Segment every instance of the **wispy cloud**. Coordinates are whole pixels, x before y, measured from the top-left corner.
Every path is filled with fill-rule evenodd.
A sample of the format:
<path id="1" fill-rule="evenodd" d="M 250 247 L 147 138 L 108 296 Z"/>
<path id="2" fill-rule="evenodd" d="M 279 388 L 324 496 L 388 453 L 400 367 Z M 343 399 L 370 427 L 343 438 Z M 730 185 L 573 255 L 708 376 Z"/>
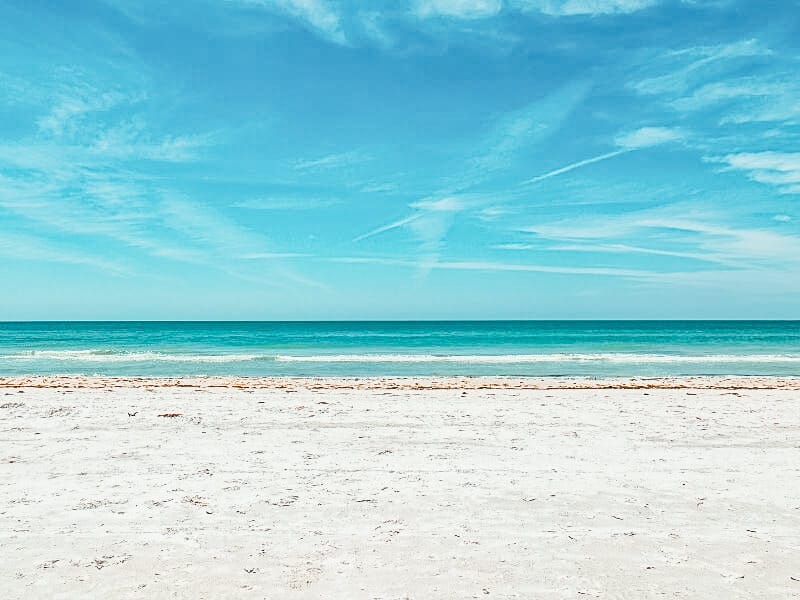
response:
<path id="1" fill-rule="evenodd" d="M 131 121 L 106 129 L 100 133 L 89 148 L 90 152 L 107 157 L 113 157 L 123 159 L 140 159 L 167 162 L 189 162 L 197 159 L 199 150 L 209 145 L 211 134 L 195 135 L 166 136 L 159 139 L 153 139 L 146 134 L 144 124 L 140 121 Z"/>
<path id="2" fill-rule="evenodd" d="M 301 160 L 294 163 L 294 168 L 298 170 L 315 170 L 332 169 L 367 161 L 369 158 L 363 154 L 358 152 L 346 152 L 327 155 L 316 159 Z"/>
<path id="3" fill-rule="evenodd" d="M 745 77 L 732 77 L 706 83 L 695 89 L 690 93 L 673 100 L 669 104 L 674 110 L 688 114 L 703 111 L 718 111 L 717 123 L 721 125 L 751 123 L 800 123 L 800 86 L 793 76 L 795 68 L 794 61 L 790 61 L 786 64 L 772 69 L 767 73 Z"/>
<path id="4" fill-rule="evenodd" d="M 543 247 L 540 245 L 528 243 L 516 243 L 512 243 L 496 244 L 490 247 L 494 249 L 516 251 L 539 250 Z"/>
<path id="5" fill-rule="evenodd" d="M 728 150 L 763 149 L 763 138 L 791 135 L 800 120 L 800 88 L 794 75 L 797 69 L 797 57 L 780 49 L 773 49 L 759 39 L 746 39 L 725 44 L 691 47 L 676 51 L 665 52 L 660 56 L 651 58 L 643 69 L 653 75 L 630 84 L 639 94 L 651 96 L 664 108 L 675 112 L 677 118 L 696 123 L 698 131 L 692 142 L 709 153 L 721 154 L 719 147 L 727 146 Z M 769 123 L 774 129 L 768 132 L 755 126 L 762 123 Z M 751 127 L 739 127 L 745 124 Z"/>
<path id="6" fill-rule="evenodd" d="M 22 156 L 4 155 L 5 160 L 19 164 L 36 155 L 40 158 L 47 155 L 55 160 L 69 156 L 72 161 L 108 163 L 110 159 L 140 159 L 165 162 L 186 162 L 196 159 L 198 151 L 210 144 L 212 136 L 208 133 L 175 134 L 157 135 L 150 131 L 144 116 L 147 107 L 148 93 L 141 89 L 128 89 L 117 83 L 102 84 L 103 77 L 98 77 L 101 81 L 95 83 L 93 74 L 76 69 L 56 69 L 55 81 L 37 92 L 34 106 L 46 105 L 45 113 L 35 119 L 39 135 L 23 140 L 17 140 L 14 145 L 23 149 Z"/>
<path id="7" fill-rule="evenodd" d="M 397 37 L 387 24 L 383 13 L 378 10 L 362 10 L 357 13 L 355 20 L 359 32 L 370 44 L 374 45 L 383 50 L 388 50 L 393 48 L 397 43 Z"/>
<path id="8" fill-rule="evenodd" d="M 130 273 L 130 268 L 118 262 L 95 256 L 62 244 L 57 244 L 43 237 L 7 231 L 3 231 L 0 235 L 0 255 L 19 260 L 40 261 L 50 263 L 59 263 L 86 266 L 117 276 Z"/>
<path id="9" fill-rule="evenodd" d="M 37 179 L 47 180 L 49 174 L 51 181 L 26 181 L 0 177 L 0 206 L 50 236 L 55 232 L 65 236 L 98 239 L 106 256 L 119 251 L 121 246 L 140 251 L 154 257 L 187 262 L 203 262 L 203 256 L 199 249 L 176 243 L 157 220 L 159 211 L 148 198 L 146 189 L 134 183 L 115 183 L 115 179 L 101 178 L 83 182 L 65 165 L 58 171 L 44 171 Z M 81 194 L 69 193 L 70 186 L 77 186 Z"/>
<path id="10" fill-rule="evenodd" d="M 510 5 L 522 10 L 537 11 L 550 15 L 558 16 L 620 14 L 633 13 L 658 4 L 660 0 L 510 0 Z"/>
<path id="11" fill-rule="evenodd" d="M 759 262 L 763 265 L 768 266 L 792 264 L 800 266 L 800 238 L 767 229 L 761 229 L 726 226 L 714 223 L 700 222 L 688 219 L 675 218 L 675 219 L 642 220 L 640 224 L 644 227 L 670 229 L 698 234 L 702 237 L 699 244 L 701 249 L 715 254 L 719 257 L 730 261 Z"/>
<path id="12" fill-rule="evenodd" d="M 758 153 L 744 153 L 727 155 L 724 159 L 731 167 L 736 168 L 750 170 L 769 170 L 792 173 L 800 170 L 800 153 L 768 152 L 762 152 Z"/>
<path id="13" fill-rule="evenodd" d="M 449 270 L 493 271 L 530 272 L 562 274 L 607 276 L 618 277 L 640 277 L 651 274 L 653 272 L 643 270 L 599 267 L 571 267 L 535 264 L 502 263 L 487 261 L 448 261 L 439 263 L 434 267 Z"/>
<path id="14" fill-rule="evenodd" d="M 340 203 L 338 200 L 333 199 L 298 197 L 264 197 L 262 198 L 254 198 L 238 201 L 231 204 L 232 207 L 252 210 L 275 211 L 304 211 L 330 207 Z"/>
<path id="15" fill-rule="evenodd" d="M 767 227 L 755 228 L 720 224 L 720 214 L 706 213 L 688 204 L 677 204 L 596 220 L 578 219 L 528 226 L 521 230 L 535 234 L 539 240 L 551 240 L 555 244 L 538 246 L 545 249 L 563 249 L 567 246 L 576 251 L 586 247 L 594 251 L 660 254 L 719 263 L 735 269 L 764 268 L 776 268 L 783 266 L 800 267 L 800 238 Z"/>
<path id="16" fill-rule="evenodd" d="M 378 227 L 355 238 L 356 242 L 399 228 L 408 228 L 419 242 L 421 254 L 418 263 L 424 270 L 439 260 L 444 240 L 456 214 L 468 210 L 478 210 L 478 218 L 485 221 L 506 213 L 495 206 L 486 206 L 486 200 L 474 195 L 470 198 L 463 195 L 457 196 L 451 195 L 426 199 L 410 204 L 413 213 L 403 218 Z M 617 149 L 600 155 L 568 164 L 522 182 L 516 188 L 522 188 L 572 171 L 592 164 L 608 160 L 627 153 L 683 139 L 685 133 L 678 129 L 662 127 L 645 127 L 620 134 L 615 141 Z M 506 155 L 520 146 L 520 138 L 527 139 L 547 136 L 560 126 L 560 122 L 572 108 L 560 106 L 555 125 L 549 122 L 539 123 L 528 114 L 522 118 L 517 114 L 505 119 L 502 129 L 508 137 L 494 145 L 491 152 L 479 160 L 487 166 L 500 166 L 509 159 Z M 584 97 L 588 89 L 584 84 L 570 92 L 574 105 Z M 537 103 L 537 110 L 542 108 L 541 103 Z M 506 160 L 497 160 L 500 156 Z"/>
<path id="17" fill-rule="evenodd" d="M 767 56 L 773 52 L 755 38 L 731 43 L 709 46 L 697 46 L 667 53 L 657 58 L 649 64 L 648 69 L 660 70 L 663 74 L 643 78 L 631 84 L 634 90 L 643 95 L 670 95 L 674 98 L 685 93 L 693 87 L 706 84 L 710 78 L 720 78 L 733 70 L 739 60 Z"/>
<path id="18" fill-rule="evenodd" d="M 643 254 L 648 255 L 681 258 L 704 262 L 710 262 L 732 266 L 736 266 L 737 263 L 711 254 L 699 252 L 690 252 L 675 250 L 669 250 L 624 244 L 565 244 L 563 245 L 555 245 L 548 248 L 549 251 L 562 252 L 587 252 L 595 254 L 600 253 L 635 254 Z"/>
<path id="19" fill-rule="evenodd" d="M 305 253 L 271 252 L 258 252 L 260 253 L 244 254 L 239 258 L 247 260 L 271 260 L 291 258 L 305 258 L 312 255 Z"/>
<path id="20" fill-rule="evenodd" d="M 571 163 L 524 181 L 521 185 L 531 185 L 596 163 L 605 161 L 633 151 L 647 148 L 682 139 L 685 135 L 679 130 L 661 127 L 645 127 L 634 131 L 621 134 L 615 140 L 619 149 L 582 160 Z"/>
<path id="21" fill-rule="evenodd" d="M 580 243 L 549 245 L 525 243 L 509 243 L 492 246 L 494 248 L 503 250 L 518 251 L 576 252 L 603 253 L 644 254 L 673 257 L 728 264 L 728 262 L 719 260 L 706 254 L 644 247 L 627 244 L 612 243 L 604 244 L 592 244 Z"/>
<path id="22" fill-rule="evenodd" d="M 448 213 L 457 212 L 463 210 L 467 205 L 464 199 L 456 197 L 446 197 L 435 199 L 427 199 L 412 203 L 410 207 L 422 211 L 428 211 L 438 213 Z"/>
<path id="23" fill-rule="evenodd" d="M 196 200 L 192 200 L 175 194 L 170 194 L 160 201 L 160 218 L 165 226 L 204 246 L 212 248 L 217 255 L 235 257 L 263 252 L 268 246 L 268 242 L 259 234 L 234 222 L 217 210 Z"/>
<path id="24" fill-rule="evenodd" d="M 3 246 L 6 256 L 15 248 L 27 247 L 30 258 L 90 265 L 115 273 L 122 272 L 114 257 L 145 257 L 189 263 L 214 269 L 239 277 L 252 277 L 235 260 L 254 256 L 280 258 L 263 235 L 235 221 L 206 203 L 176 191 L 162 175 L 167 163 L 192 163 L 200 160 L 200 151 L 211 145 L 211 134 L 172 134 L 161 129 L 156 134 L 145 117 L 148 94 L 141 91 L 130 92 L 119 86 L 103 87 L 103 76 L 82 71 L 66 73 L 64 81 L 53 86 L 55 93 L 37 99 L 37 105 L 46 104 L 45 112 L 37 121 L 37 134 L 0 144 L 0 166 L 6 172 L 0 176 L 0 206 L 12 219 L 13 227 L 33 227 L 43 235 L 73 241 L 84 249 L 82 253 L 43 242 L 34 250 L 34 239 Z M 86 248 L 103 249 L 94 257 Z M 287 271 L 281 275 L 285 280 L 295 275 Z M 6 226 L 0 236 L 10 240 Z"/>
<path id="25" fill-rule="evenodd" d="M 383 182 L 376 182 L 372 183 L 368 183 L 360 190 L 365 193 L 376 194 L 394 192 L 398 191 L 399 187 L 396 183 Z"/>
<path id="26" fill-rule="evenodd" d="M 651 61 L 646 70 L 663 72 L 632 84 L 637 92 L 657 97 L 664 108 L 677 112 L 676 118 L 695 123 L 698 131 L 687 142 L 706 155 L 706 162 L 724 164 L 727 170 L 741 171 L 751 180 L 772 186 L 781 194 L 800 194 L 800 162 L 797 154 L 783 150 L 790 146 L 800 119 L 800 87 L 795 80 L 797 57 L 772 49 L 758 39 L 747 39 L 726 44 L 691 47 L 667 53 Z M 768 122 L 770 131 L 757 125 Z"/>
<path id="27" fill-rule="evenodd" d="M 556 133 L 587 97 L 591 89 L 591 83 L 587 81 L 577 81 L 566 85 L 542 98 L 514 111 L 508 113 L 499 118 L 481 144 L 481 150 L 467 165 L 474 169 L 479 169 L 481 173 L 508 168 L 513 161 L 517 160 L 520 150 L 537 145 Z"/>
<path id="28" fill-rule="evenodd" d="M 644 127 L 636 130 L 618 135 L 615 141 L 617 145 L 624 149 L 631 150 L 641 149 L 685 139 L 686 135 L 682 130 L 674 128 L 658 127 Z"/>
<path id="29" fill-rule="evenodd" d="M 587 15 L 591 16 L 633 13 L 656 5 L 661 0 L 508 0 L 504 2 L 500 0 L 417 0 L 415 7 L 416 14 L 421 17 L 443 16 L 464 19 L 476 19 L 496 16 L 504 9 L 509 12 L 534 12 L 558 17 Z"/>
<path id="30" fill-rule="evenodd" d="M 488 206 L 484 208 L 480 208 L 477 212 L 478 218 L 484 221 L 489 222 L 502 218 L 515 213 L 515 209 L 508 206 L 500 205 L 495 206 Z"/>
<path id="31" fill-rule="evenodd" d="M 702 85 L 690 94 L 674 100 L 671 104 L 675 109 L 682 111 L 695 111 L 707 109 L 727 102 L 757 100 L 762 104 L 767 103 L 772 104 L 785 98 L 796 99 L 798 92 L 798 85 L 790 79 L 778 81 L 773 80 L 771 75 L 767 77 L 759 77 L 733 78 L 721 81 L 716 81 Z"/>
<path id="32" fill-rule="evenodd" d="M 281 8 L 305 21 L 318 30 L 329 36 L 331 40 L 340 43 L 346 43 L 346 38 L 341 29 L 339 16 L 331 3 L 326 0 L 270 0 Z"/>
<path id="33" fill-rule="evenodd" d="M 427 263 L 402 259 L 378 257 L 333 257 L 325 260 L 350 264 L 376 264 L 414 269 L 465 271 L 550 273 L 555 274 L 588 275 L 623 277 L 638 277 L 651 276 L 653 272 L 634 269 L 623 269 L 596 267 L 571 267 L 535 264 L 506 263 L 480 260 L 452 261 L 431 261 Z"/>
<path id="34" fill-rule="evenodd" d="M 416 213 L 389 223 L 369 231 L 352 239 L 355 243 L 382 233 L 407 225 L 422 216 L 418 213 Z"/>
<path id="35" fill-rule="evenodd" d="M 751 152 L 732 154 L 712 160 L 726 164 L 730 169 L 744 171 L 750 179 L 762 183 L 776 186 L 781 193 L 790 194 L 800 194 L 800 153 L 765 151 L 767 152 Z"/>
<path id="36" fill-rule="evenodd" d="M 455 215 L 469 207 L 471 203 L 463 198 L 450 196 L 439 198 L 427 198 L 413 203 L 408 206 L 415 211 L 407 217 L 379 227 L 355 238 L 354 243 L 385 232 L 403 227 L 408 228 L 419 244 L 420 251 L 419 266 L 424 270 L 428 270 L 431 264 L 436 262 L 442 249 L 445 238 Z"/>
<path id="37" fill-rule="evenodd" d="M 147 175 L 127 168 L 124 163 L 133 157 L 157 160 L 156 154 L 138 155 L 133 150 L 122 152 L 120 143 L 116 145 L 117 152 L 97 152 L 83 139 L 83 133 L 71 134 L 68 127 L 61 127 L 57 133 L 47 137 L 45 130 L 35 139 L 0 146 L 0 165 L 12 166 L 6 177 L 0 177 L 0 206 L 31 222 L 68 235 L 99 236 L 155 256 L 184 260 L 197 260 L 197 251 L 177 247 L 172 242 L 158 236 L 152 222 L 158 215 L 154 195 L 158 190 Z M 103 130 L 95 122 L 95 131 Z"/>
<path id="38" fill-rule="evenodd" d="M 89 86 L 70 85 L 68 89 L 59 91 L 57 102 L 48 113 L 37 120 L 38 129 L 43 133 L 55 137 L 60 137 L 64 135 L 75 135 L 78 128 L 85 124 L 86 117 L 95 113 L 104 112 L 122 104 L 131 102 L 131 98 L 118 91 L 101 91 Z"/>
<path id="39" fill-rule="evenodd" d="M 786 298 L 796 298 L 800 291 L 800 268 L 778 268 L 769 269 L 761 268 L 730 270 L 732 269 L 716 269 L 704 270 L 701 277 L 693 271 L 661 273 L 651 278 L 651 283 L 657 290 L 670 289 L 680 289 L 687 293 L 702 291 L 710 294 L 714 301 L 712 311 L 707 314 L 719 319 L 719 311 L 726 307 L 719 304 L 718 299 L 722 297 L 734 299 L 743 298 L 743 290 L 747 290 L 746 303 L 751 306 L 757 301 L 763 310 L 774 310 L 776 304 L 783 304 Z M 795 303 L 790 299 L 788 315 L 794 315 Z"/>
<path id="40" fill-rule="evenodd" d="M 464 19 L 471 19 L 491 17 L 496 15 L 502 10 L 503 6 L 502 0 L 417 0 L 415 4 L 415 11 L 418 16 L 424 18 L 439 16 L 452 17 Z"/>
<path id="41" fill-rule="evenodd" d="M 496 119 L 487 135 L 482 136 L 472 157 L 466 159 L 463 167 L 445 178 L 444 185 L 429 197 L 410 204 L 411 214 L 371 230 L 354 238 L 355 243 L 398 228 L 406 228 L 418 242 L 424 261 L 435 261 L 441 252 L 446 235 L 458 214 L 476 210 L 489 212 L 479 213 L 478 217 L 485 220 L 499 215 L 495 206 L 499 200 L 498 194 L 485 194 L 463 193 L 465 189 L 475 186 L 510 167 L 518 158 L 520 152 L 534 148 L 559 130 L 571 114 L 586 98 L 592 86 L 585 80 L 568 84 L 520 109 L 509 112 Z M 494 205 L 495 214 L 487 204 Z M 322 159 L 327 164 L 328 157 Z"/>
<path id="42" fill-rule="evenodd" d="M 235 5 L 257 7 L 280 11 L 298 20 L 327 39 L 338 44 L 347 44 L 347 39 L 342 28 L 340 15 L 332 3 L 325 0 L 222 0 Z"/>

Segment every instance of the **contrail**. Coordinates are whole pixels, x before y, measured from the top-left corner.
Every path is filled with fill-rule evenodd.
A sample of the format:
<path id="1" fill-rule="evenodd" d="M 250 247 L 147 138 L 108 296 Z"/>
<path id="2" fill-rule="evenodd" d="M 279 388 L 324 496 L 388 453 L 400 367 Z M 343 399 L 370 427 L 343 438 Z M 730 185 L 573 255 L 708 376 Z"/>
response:
<path id="1" fill-rule="evenodd" d="M 519 185 L 528 185 L 571 171 L 593 163 L 600 162 L 617 156 L 632 151 L 632 147 L 624 149 L 618 150 L 573 163 L 560 168 L 538 176 L 523 182 Z"/>
<path id="2" fill-rule="evenodd" d="M 587 159 L 573 163 L 530 179 L 519 184 L 520 186 L 529 185 L 588 165 L 610 159 L 619 155 L 630 152 L 637 148 L 624 148 Z M 416 220 L 422 216 L 422 213 L 418 212 L 407 217 L 380 227 L 363 234 L 353 239 L 354 243 L 373 236 L 402 226 Z"/>
<path id="3" fill-rule="evenodd" d="M 405 225 L 417 219 L 421 216 L 421 213 L 416 213 L 405 218 L 395 222 L 385 225 L 361 235 L 353 239 L 353 242 L 357 242 L 367 238 Z"/>

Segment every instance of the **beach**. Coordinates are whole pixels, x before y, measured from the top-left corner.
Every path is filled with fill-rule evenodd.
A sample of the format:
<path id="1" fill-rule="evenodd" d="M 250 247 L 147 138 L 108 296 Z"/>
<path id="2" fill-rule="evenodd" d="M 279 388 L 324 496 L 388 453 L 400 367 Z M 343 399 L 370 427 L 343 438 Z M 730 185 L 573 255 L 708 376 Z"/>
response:
<path id="1" fill-rule="evenodd" d="M 722 377 L 591 379 L 450 377 L 378 378 L 252 378 L 26 377 L 0 377 L 0 587 L 3 598 L 800 598 L 800 378 Z"/>

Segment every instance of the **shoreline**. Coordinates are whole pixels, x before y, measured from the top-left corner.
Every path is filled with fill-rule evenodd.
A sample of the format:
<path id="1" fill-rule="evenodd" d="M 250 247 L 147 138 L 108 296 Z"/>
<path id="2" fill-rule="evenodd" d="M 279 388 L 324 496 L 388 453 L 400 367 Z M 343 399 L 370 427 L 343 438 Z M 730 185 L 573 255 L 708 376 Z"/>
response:
<path id="1" fill-rule="evenodd" d="M 361 377 L 279 376 L 200 376 L 178 377 L 156 376 L 112 376 L 63 374 L 65 375 L 28 375 L 0 376 L 0 388 L 61 388 L 82 389 L 105 388 L 215 388 L 250 389 L 356 390 L 515 390 L 620 389 L 722 389 L 765 390 L 771 389 L 800 390 L 800 375 L 796 376 L 629 376 L 596 377 L 588 376 L 521 376 L 385 376 Z"/>

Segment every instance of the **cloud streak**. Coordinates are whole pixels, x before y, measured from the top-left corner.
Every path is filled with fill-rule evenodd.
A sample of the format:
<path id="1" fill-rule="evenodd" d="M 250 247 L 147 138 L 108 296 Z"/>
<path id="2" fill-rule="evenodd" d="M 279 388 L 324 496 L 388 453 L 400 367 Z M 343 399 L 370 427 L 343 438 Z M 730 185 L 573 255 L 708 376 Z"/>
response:
<path id="1" fill-rule="evenodd" d="M 367 238 L 392 230 L 403 227 L 408 228 L 419 244 L 420 257 L 418 262 L 423 272 L 430 271 L 430 265 L 437 262 L 444 245 L 444 241 L 455 215 L 470 207 L 470 202 L 461 197 L 447 196 L 439 198 L 427 198 L 410 204 L 409 207 L 415 211 L 407 217 L 375 229 L 355 238 L 353 242 L 358 242 Z"/>
<path id="2" fill-rule="evenodd" d="M 247 7 L 260 8 L 277 11 L 296 19 L 329 41 L 339 44 L 347 44 L 347 38 L 342 28 L 341 17 L 333 4 L 324 0 L 223 0 L 229 4 Z"/>
<path id="3" fill-rule="evenodd" d="M 462 19 L 480 19 L 495 16 L 502 10 L 503 4 L 501 0 L 418 0 L 415 4 L 415 13 L 419 18 L 442 17 L 450 17 Z"/>
<path id="4" fill-rule="evenodd" d="M 295 170 L 309 170 L 313 171 L 317 170 L 334 169 L 366 161 L 369 158 L 358 152 L 346 152 L 327 155 L 316 159 L 303 160 L 297 161 L 294 165 Z"/>
<path id="5" fill-rule="evenodd" d="M 521 185 L 527 186 L 597 163 L 612 159 L 627 153 L 683 139 L 683 133 L 678 130 L 660 127 L 645 127 L 634 131 L 617 136 L 616 143 L 619 149 L 566 165 L 524 181 Z"/>
<path id="6" fill-rule="evenodd" d="M 353 239 L 353 242 L 359 242 L 365 239 L 402 227 L 411 223 L 421 217 L 421 213 L 415 213 L 406 217 L 379 227 L 360 235 Z"/>
<path id="7" fill-rule="evenodd" d="M 253 198 L 234 202 L 231 206 L 235 208 L 263 211 L 305 211 L 326 208 L 339 204 L 339 200 L 319 198 L 295 197 L 265 197 L 261 198 Z"/>
<path id="8" fill-rule="evenodd" d="M 0 237 L 0 255 L 18 260 L 46 262 L 85 266 L 116 276 L 121 276 L 131 274 L 130 268 L 118 262 L 94 256 L 64 245 L 54 243 L 46 238 L 8 231 L 3 231 Z"/>
<path id="9" fill-rule="evenodd" d="M 508 0 L 504 2 L 500 0 L 416 0 L 415 13 L 419 18 L 445 17 L 469 20 L 474 19 L 483 19 L 498 16 L 501 12 L 514 13 L 539 13 L 550 16 L 557 17 L 612 15 L 622 15 L 637 12 L 659 4 L 661 0 Z"/>
<path id="10" fill-rule="evenodd" d="M 589 15 L 587 16 L 626 14 L 637 12 L 659 4 L 661 0 L 510 0 L 510 5 L 524 11 L 537 11 L 552 16 L 576 16 Z"/>
<path id="11" fill-rule="evenodd" d="M 524 227 L 521 231 L 536 234 L 539 249 L 613 252 L 637 254 L 646 253 L 718 263 L 737 270 L 759 268 L 800 268 L 800 238 L 768 228 L 753 228 L 719 224 L 717 215 L 700 211 L 687 204 L 678 204 L 599 219 L 577 219 Z M 645 247 L 631 240 L 659 241 L 661 248 Z"/>
<path id="12" fill-rule="evenodd" d="M 618 135 L 615 141 L 617 145 L 626 150 L 638 150 L 681 140 L 685 138 L 686 134 L 680 129 L 661 127 L 645 127 L 632 131 Z"/>
<path id="13" fill-rule="evenodd" d="M 608 160 L 632 151 L 633 149 L 626 148 L 606 153 L 569 164 L 537 176 L 522 182 L 522 185 L 531 185 L 572 171 L 589 165 Z"/>
<path id="14" fill-rule="evenodd" d="M 510 112 L 499 118 L 481 144 L 483 148 L 466 166 L 471 170 L 478 170 L 482 175 L 470 174 L 467 179 L 472 183 L 485 179 L 487 173 L 508 168 L 518 157 L 520 151 L 540 144 L 559 130 L 586 99 L 593 85 L 588 81 L 576 81 L 562 87 L 522 108 Z"/>
<path id="15" fill-rule="evenodd" d="M 711 160 L 726 164 L 728 169 L 744 171 L 751 180 L 769 185 L 776 186 L 780 193 L 787 194 L 800 194 L 800 153 L 767 151 L 763 152 L 749 152 L 733 154 Z"/>
<path id="16" fill-rule="evenodd" d="M 596 267 L 569 267 L 534 264 L 505 263 L 479 260 L 443 261 L 422 262 L 399 259 L 376 257 L 333 257 L 325 260 L 350 264 L 375 264 L 413 269 L 463 271 L 500 272 L 519 272 L 573 275 L 588 275 L 622 277 L 641 277 L 653 275 L 650 271 L 631 269 L 623 269 Z"/>
<path id="17" fill-rule="evenodd" d="M 42 240 L 37 249 L 34 238 L 14 238 L 17 243 L 8 242 L 14 235 L 3 226 L 4 254 L 24 258 L 15 248 L 26 248 L 28 256 L 40 260 L 93 266 L 113 274 L 125 273 L 119 262 L 146 256 L 152 259 L 176 261 L 211 268 L 238 277 L 250 277 L 232 262 L 245 256 L 279 257 L 265 238 L 204 203 L 177 192 L 161 175 L 166 164 L 198 162 L 198 150 L 208 147 L 211 135 L 154 135 L 144 116 L 147 93 L 127 93 L 118 85 L 105 92 L 100 75 L 95 82 L 88 73 L 80 72 L 53 86 L 57 91 L 37 124 L 37 134 L 12 142 L 0 143 L 0 210 L 6 211 L 13 228 L 34 228 L 44 236 L 63 238 L 87 248 L 103 248 L 102 254 L 71 250 L 69 244 L 54 246 Z"/>
<path id="18" fill-rule="evenodd" d="M 650 77 L 646 77 L 630 84 L 635 91 L 642 95 L 666 95 L 674 99 L 680 97 L 696 85 L 708 83 L 709 78 L 718 78 L 730 72 L 742 61 L 771 55 L 772 51 L 754 38 L 735 42 L 710 46 L 695 46 L 665 53 L 654 60 L 651 67 L 667 72 Z"/>

